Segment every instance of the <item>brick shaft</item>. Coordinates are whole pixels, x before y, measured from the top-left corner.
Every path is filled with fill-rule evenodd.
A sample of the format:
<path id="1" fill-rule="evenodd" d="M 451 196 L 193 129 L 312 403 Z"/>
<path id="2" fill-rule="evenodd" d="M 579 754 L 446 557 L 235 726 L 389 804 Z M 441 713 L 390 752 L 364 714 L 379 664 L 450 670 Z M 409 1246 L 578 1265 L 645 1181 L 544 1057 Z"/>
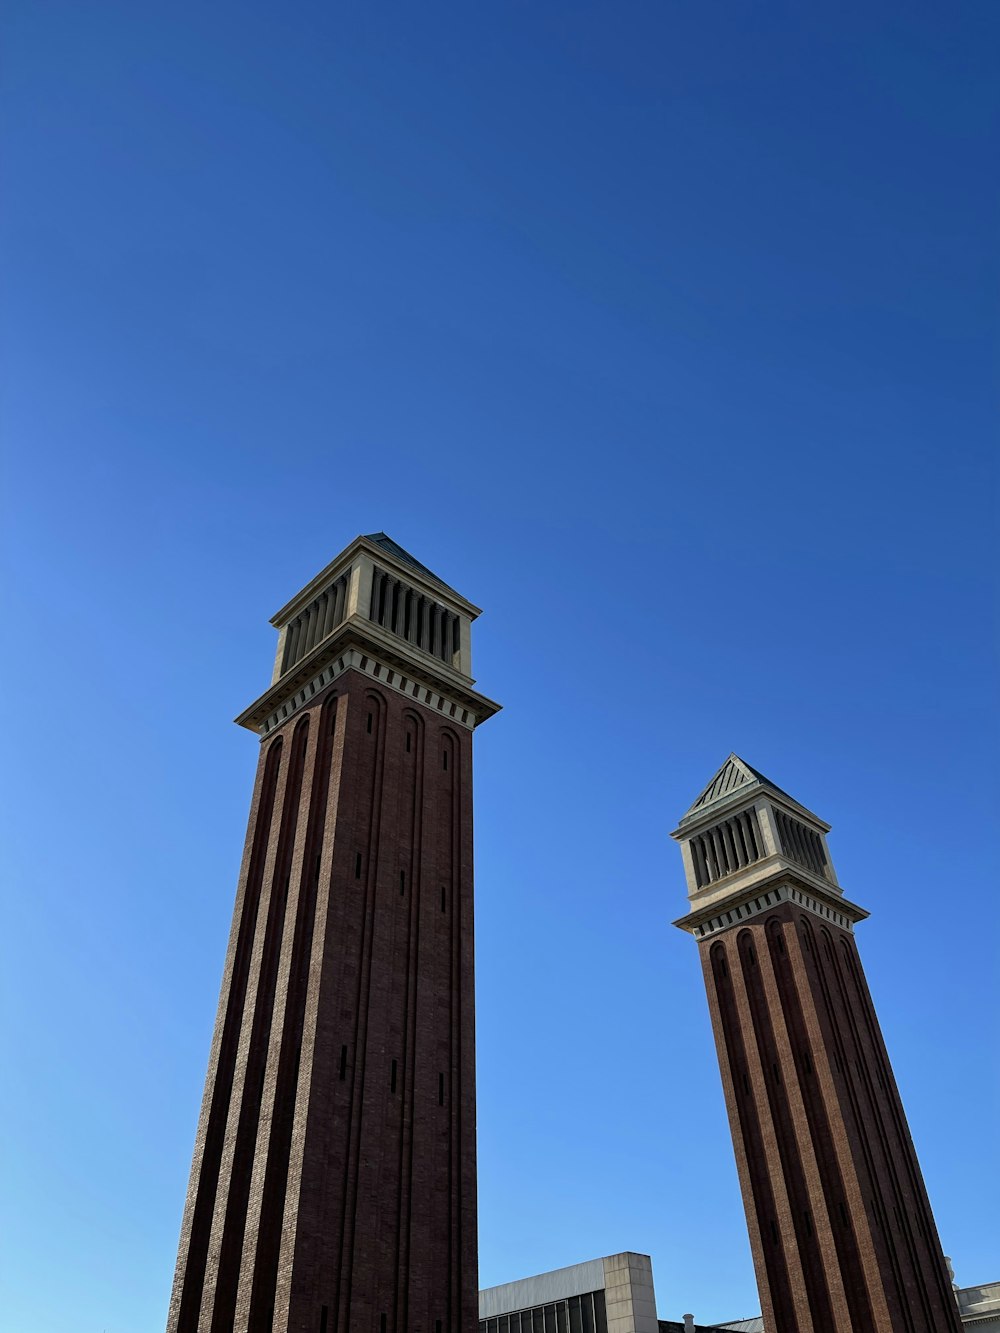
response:
<path id="1" fill-rule="evenodd" d="M 913 1145 L 852 934 L 788 902 L 699 944 L 766 1328 L 769 1333 L 959 1333 L 961 1325 Z"/>
<path id="2" fill-rule="evenodd" d="M 350 669 L 267 738 L 262 746 L 185 1211 L 167 1329 L 172 1333 L 470 1333 L 478 1322 L 476 1202 L 471 731 Z"/>

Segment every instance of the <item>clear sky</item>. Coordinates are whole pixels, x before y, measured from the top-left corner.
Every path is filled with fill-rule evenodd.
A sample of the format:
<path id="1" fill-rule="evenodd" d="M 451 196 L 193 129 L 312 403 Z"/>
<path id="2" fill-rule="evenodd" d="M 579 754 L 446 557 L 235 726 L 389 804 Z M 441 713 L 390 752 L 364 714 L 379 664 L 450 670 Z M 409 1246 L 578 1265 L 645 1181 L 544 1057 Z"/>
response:
<path id="1" fill-rule="evenodd" d="M 661 1317 L 731 1318 L 759 1310 L 696 949 L 670 922 L 686 909 L 680 855 L 667 833 L 732 749 L 833 824 L 830 846 L 845 891 L 873 912 L 858 938 L 943 1239 L 962 1285 L 1000 1278 L 998 1220 L 995 532 L 999 11 L 994 1 L 794 4 L 763 0 L 288 4 L 12 0 L 3 8 L 3 419 L 7 559 L 2 1014 L 2 1333 L 153 1333 L 163 1326 L 258 743 L 229 720 L 267 687 L 275 641 L 267 618 L 356 534 L 383 529 L 482 607 L 473 645 L 479 686 L 506 707 L 477 737 L 477 918 L 481 1282 L 486 1285 L 629 1247 L 652 1254 Z"/>

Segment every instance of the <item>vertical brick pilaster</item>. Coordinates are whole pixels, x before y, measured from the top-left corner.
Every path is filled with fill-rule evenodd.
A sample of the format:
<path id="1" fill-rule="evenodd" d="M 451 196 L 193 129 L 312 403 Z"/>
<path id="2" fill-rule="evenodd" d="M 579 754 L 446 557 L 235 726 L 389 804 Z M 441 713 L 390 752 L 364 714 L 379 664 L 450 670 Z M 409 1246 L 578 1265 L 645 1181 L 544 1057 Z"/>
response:
<path id="1" fill-rule="evenodd" d="M 786 902 L 703 942 L 700 947 L 766 1328 L 780 1333 L 958 1333 L 960 1324 L 916 1158 L 852 936 L 831 922 Z"/>

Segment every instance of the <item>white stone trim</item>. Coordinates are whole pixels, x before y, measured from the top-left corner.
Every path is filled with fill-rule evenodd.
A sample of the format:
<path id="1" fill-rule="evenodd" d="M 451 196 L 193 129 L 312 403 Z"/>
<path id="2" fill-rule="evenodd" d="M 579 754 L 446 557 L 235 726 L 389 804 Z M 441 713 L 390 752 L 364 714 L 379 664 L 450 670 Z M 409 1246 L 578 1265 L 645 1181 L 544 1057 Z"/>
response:
<path id="1" fill-rule="evenodd" d="M 717 915 L 699 925 L 690 928 L 694 937 L 700 942 L 772 910 L 784 902 L 790 902 L 853 934 L 853 923 L 847 915 L 823 903 L 805 891 L 789 886 L 779 886 L 761 892 L 756 896 L 731 908 L 720 910 Z"/>
<path id="2" fill-rule="evenodd" d="M 471 731 L 476 726 L 476 715 L 472 710 L 429 688 L 422 682 L 407 676 L 394 667 L 390 667 L 358 649 L 350 648 L 321 670 L 317 675 L 270 714 L 258 732 L 264 738 L 283 725 L 322 690 L 349 669 L 359 670 L 380 684 L 426 707 L 437 710 L 443 717 Z"/>

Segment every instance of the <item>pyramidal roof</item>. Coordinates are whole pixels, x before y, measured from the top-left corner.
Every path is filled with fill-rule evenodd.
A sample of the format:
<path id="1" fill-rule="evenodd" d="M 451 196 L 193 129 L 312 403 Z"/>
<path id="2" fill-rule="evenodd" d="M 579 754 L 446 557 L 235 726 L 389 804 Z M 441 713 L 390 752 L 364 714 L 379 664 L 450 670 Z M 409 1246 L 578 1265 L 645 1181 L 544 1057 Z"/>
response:
<path id="1" fill-rule="evenodd" d="M 452 588 L 403 548 L 382 531 L 374 534 L 367 534 L 364 539 L 379 547 L 403 563 L 410 566 L 447 591 L 454 594 L 456 590 Z"/>
<path id="2" fill-rule="evenodd" d="M 731 753 L 727 759 L 684 816 L 686 819 L 743 787 L 751 785 L 763 785 L 790 800 L 795 799 L 735 754 Z"/>

